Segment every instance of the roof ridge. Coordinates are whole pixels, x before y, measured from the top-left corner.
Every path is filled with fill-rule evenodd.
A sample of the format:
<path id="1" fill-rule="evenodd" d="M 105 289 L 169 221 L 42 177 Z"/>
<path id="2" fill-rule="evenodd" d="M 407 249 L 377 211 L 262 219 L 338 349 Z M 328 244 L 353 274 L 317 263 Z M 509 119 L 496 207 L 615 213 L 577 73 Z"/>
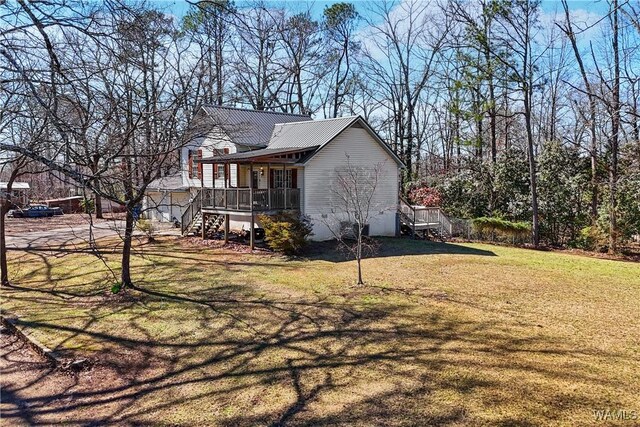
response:
<path id="1" fill-rule="evenodd" d="M 210 108 L 222 109 L 248 112 L 269 114 L 280 115 L 292 116 L 301 117 L 305 117 L 310 118 L 310 116 L 305 114 L 287 113 L 286 112 L 272 111 L 258 110 L 247 108 L 226 106 L 222 106 L 210 104 L 203 104 L 203 107 Z"/>
<path id="2" fill-rule="evenodd" d="M 277 123 L 273 126 L 288 125 L 306 124 L 332 121 L 351 119 L 351 120 L 361 117 L 358 115 L 354 115 L 352 116 L 348 116 L 332 118 L 314 120 L 295 122 L 289 122 Z"/>

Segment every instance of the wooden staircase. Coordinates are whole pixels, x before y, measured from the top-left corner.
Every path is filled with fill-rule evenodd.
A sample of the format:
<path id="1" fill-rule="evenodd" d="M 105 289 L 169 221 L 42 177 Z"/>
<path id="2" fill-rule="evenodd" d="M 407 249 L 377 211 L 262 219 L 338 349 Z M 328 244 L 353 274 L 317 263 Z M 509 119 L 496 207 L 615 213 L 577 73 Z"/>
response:
<path id="1" fill-rule="evenodd" d="M 453 226 L 449 219 L 439 207 L 428 207 L 410 204 L 404 198 L 400 197 L 400 201 L 398 209 L 401 227 L 408 231 L 412 237 L 416 238 L 420 237 L 441 240 L 446 240 L 452 236 Z"/>
<path id="2" fill-rule="evenodd" d="M 181 220 L 181 231 L 183 236 L 192 235 L 201 235 L 203 225 L 206 233 L 213 233 L 218 232 L 220 228 L 224 223 L 224 215 L 210 215 L 205 217 L 206 219 L 203 224 L 203 215 L 201 210 L 202 196 L 202 192 L 199 190 L 183 214 Z"/>
<path id="3" fill-rule="evenodd" d="M 212 234 L 218 232 L 224 223 L 224 215 L 219 215 L 213 214 L 208 216 L 207 215 L 204 225 L 206 234 Z M 193 220 L 191 224 L 183 233 L 184 236 L 189 235 L 193 235 L 198 236 L 202 234 L 202 229 L 203 225 L 202 216 L 201 212 L 197 212 L 193 218 Z"/>

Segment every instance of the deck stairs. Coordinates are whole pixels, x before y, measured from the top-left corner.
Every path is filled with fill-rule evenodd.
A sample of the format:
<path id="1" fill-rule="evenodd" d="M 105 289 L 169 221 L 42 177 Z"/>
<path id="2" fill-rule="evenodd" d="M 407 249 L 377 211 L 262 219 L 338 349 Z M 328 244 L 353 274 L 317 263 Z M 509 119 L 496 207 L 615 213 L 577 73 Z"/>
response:
<path id="1" fill-rule="evenodd" d="M 224 223 L 224 215 L 220 214 L 218 215 L 214 215 L 216 214 L 207 216 L 204 225 L 206 234 L 212 234 L 218 232 Z M 192 235 L 198 236 L 202 234 L 203 221 L 202 218 L 202 214 L 199 210 L 194 216 L 190 225 L 183 232 L 183 236 Z"/>
<path id="2" fill-rule="evenodd" d="M 401 197 L 398 210 L 400 220 L 401 230 L 404 230 L 414 238 L 426 238 L 444 241 L 452 237 L 453 229 L 453 224 L 440 208 L 436 207 L 428 207 L 417 205 L 412 205 L 405 199 Z"/>
<path id="3" fill-rule="evenodd" d="M 202 235 L 203 217 L 201 209 L 202 192 L 198 191 L 183 214 L 181 220 L 181 231 L 183 236 L 192 235 Z M 210 234 L 218 232 L 224 223 L 224 215 L 220 214 L 207 215 L 204 224 L 206 234 Z"/>

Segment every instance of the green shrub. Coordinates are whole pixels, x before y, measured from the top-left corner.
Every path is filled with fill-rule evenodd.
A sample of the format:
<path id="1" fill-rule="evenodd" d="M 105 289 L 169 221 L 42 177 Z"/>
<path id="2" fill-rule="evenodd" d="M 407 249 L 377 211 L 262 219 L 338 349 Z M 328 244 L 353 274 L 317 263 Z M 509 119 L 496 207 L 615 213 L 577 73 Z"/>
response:
<path id="1" fill-rule="evenodd" d="M 90 214 L 94 212 L 95 210 L 95 201 L 92 199 L 90 199 L 85 198 L 80 201 L 80 206 L 82 209 L 84 213 Z"/>
<path id="2" fill-rule="evenodd" d="M 142 231 L 148 238 L 150 242 L 154 240 L 154 236 L 156 231 L 156 229 L 152 221 L 145 219 L 141 219 L 136 222 L 136 226 L 138 230 Z"/>
<path id="3" fill-rule="evenodd" d="M 525 222 L 513 222 L 494 217 L 480 217 L 472 220 L 472 224 L 474 231 L 481 235 L 485 236 L 489 235 L 493 241 L 497 236 L 509 238 L 515 241 L 517 239 L 522 240 L 527 238 L 531 232 L 531 227 L 529 223 Z"/>
<path id="4" fill-rule="evenodd" d="M 293 255 L 298 254 L 307 243 L 307 237 L 312 234 L 312 224 L 308 217 L 289 212 L 283 212 L 272 216 L 264 215 L 259 215 L 258 219 L 265 230 L 266 241 L 269 247 L 274 250 L 289 255 Z"/>
<path id="5" fill-rule="evenodd" d="M 574 241 L 572 246 L 582 249 L 593 251 L 605 252 L 608 250 L 609 242 L 607 233 L 597 226 L 589 226 L 581 229 L 578 238 Z"/>

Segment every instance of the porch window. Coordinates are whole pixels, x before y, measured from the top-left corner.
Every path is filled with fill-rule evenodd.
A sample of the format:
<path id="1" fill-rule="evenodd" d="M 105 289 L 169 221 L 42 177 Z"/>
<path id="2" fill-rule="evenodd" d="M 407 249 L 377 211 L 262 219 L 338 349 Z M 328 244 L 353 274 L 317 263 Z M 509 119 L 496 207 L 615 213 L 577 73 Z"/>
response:
<path id="1" fill-rule="evenodd" d="M 226 167 L 225 164 L 218 164 L 216 168 L 217 171 L 216 178 L 220 179 L 224 178 L 225 168 Z"/>
<path id="2" fill-rule="evenodd" d="M 285 171 L 278 169 L 273 170 L 274 174 L 274 178 L 273 187 L 276 188 L 293 188 L 293 175 L 291 169 Z"/>

